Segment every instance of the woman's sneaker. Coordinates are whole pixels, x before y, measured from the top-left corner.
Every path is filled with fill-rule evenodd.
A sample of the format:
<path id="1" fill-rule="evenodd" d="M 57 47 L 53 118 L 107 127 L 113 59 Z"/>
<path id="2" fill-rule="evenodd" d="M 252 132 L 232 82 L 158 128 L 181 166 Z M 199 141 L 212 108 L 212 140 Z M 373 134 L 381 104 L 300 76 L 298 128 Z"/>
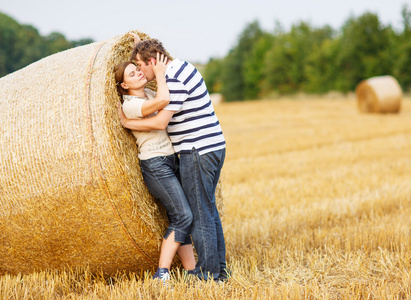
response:
<path id="1" fill-rule="evenodd" d="M 166 268 L 158 268 L 156 272 L 153 276 L 153 279 L 158 279 L 162 281 L 164 285 L 165 284 L 166 284 L 169 279 L 170 281 L 170 274 L 168 269 Z"/>

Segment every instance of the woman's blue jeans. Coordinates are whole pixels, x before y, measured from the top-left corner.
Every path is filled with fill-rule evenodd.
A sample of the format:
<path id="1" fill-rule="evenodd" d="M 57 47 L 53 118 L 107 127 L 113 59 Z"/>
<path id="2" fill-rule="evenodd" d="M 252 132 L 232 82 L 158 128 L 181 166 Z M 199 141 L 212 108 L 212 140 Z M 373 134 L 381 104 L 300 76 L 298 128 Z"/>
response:
<path id="1" fill-rule="evenodd" d="M 225 149 L 215 151 L 200 155 L 194 147 L 190 153 L 180 154 L 180 170 L 182 186 L 189 202 L 194 217 L 191 229 L 191 234 L 198 256 L 198 260 L 196 266 L 196 272 L 199 277 L 207 280 L 209 278 L 216 279 L 226 271 L 226 256 L 225 241 L 221 223 L 215 200 L 215 192 L 225 158 Z"/>
<path id="2" fill-rule="evenodd" d="M 190 229 L 192 224 L 193 216 L 185 194 L 182 188 L 180 181 L 178 156 L 175 153 L 174 155 L 164 156 L 160 156 L 140 161 L 140 164 L 144 180 L 151 194 L 158 199 L 165 209 L 169 220 L 169 225 L 164 236 L 165 240 L 174 230 L 175 236 L 175 241 L 181 243 L 182 245 L 191 244 Z"/>

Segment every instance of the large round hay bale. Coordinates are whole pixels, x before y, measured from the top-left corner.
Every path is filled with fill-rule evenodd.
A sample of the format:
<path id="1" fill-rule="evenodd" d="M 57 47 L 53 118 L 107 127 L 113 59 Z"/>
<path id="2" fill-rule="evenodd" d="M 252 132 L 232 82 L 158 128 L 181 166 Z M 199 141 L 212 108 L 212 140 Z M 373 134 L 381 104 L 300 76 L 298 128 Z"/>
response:
<path id="1" fill-rule="evenodd" d="M 394 77 L 388 75 L 386 76 L 380 76 L 374 77 L 361 81 L 356 88 L 356 94 L 358 106 L 360 112 L 381 113 L 398 113 L 400 110 L 402 98 L 402 91 L 400 85 Z"/>
<path id="2" fill-rule="evenodd" d="M 116 110 L 119 98 L 116 92 L 112 71 L 114 65 L 129 58 L 133 43 L 132 37 L 125 34 L 103 42 L 94 43 L 54 54 L 0 79 L 0 273 L 27 273 L 40 270 L 84 267 L 93 272 L 102 272 L 107 275 L 122 271 L 154 270 L 158 262 L 159 250 L 167 219 L 163 210 L 147 190 L 141 175 L 137 155 L 137 149 L 134 137 L 120 125 Z M 138 33 L 142 39 L 147 38 L 146 34 Z M 221 195 L 217 200 L 221 203 Z"/>

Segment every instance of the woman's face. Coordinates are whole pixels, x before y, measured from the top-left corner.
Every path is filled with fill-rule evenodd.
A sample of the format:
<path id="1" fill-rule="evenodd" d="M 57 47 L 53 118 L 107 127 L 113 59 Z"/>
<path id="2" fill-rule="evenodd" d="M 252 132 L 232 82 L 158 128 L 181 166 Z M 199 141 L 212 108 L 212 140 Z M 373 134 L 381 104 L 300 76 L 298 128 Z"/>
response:
<path id="1" fill-rule="evenodd" d="M 143 72 L 139 70 L 137 66 L 133 64 L 129 64 L 125 69 L 123 82 L 121 84 L 122 87 L 130 92 L 132 90 L 137 90 L 145 87 L 147 80 Z"/>

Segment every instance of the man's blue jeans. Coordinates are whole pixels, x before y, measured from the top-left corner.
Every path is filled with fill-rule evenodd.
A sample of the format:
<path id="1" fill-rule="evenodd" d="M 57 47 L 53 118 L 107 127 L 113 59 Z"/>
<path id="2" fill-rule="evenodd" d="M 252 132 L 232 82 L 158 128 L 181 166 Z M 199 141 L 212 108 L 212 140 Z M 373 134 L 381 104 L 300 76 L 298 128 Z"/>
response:
<path id="1" fill-rule="evenodd" d="M 215 151 L 200 155 L 194 147 L 190 153 L 185 154 L 180 154 L 180 170 L 182 186 L 189 202 L 193 216 L 193 221 L 191 229 L 191 234 L 198 256 L 196 271 L 199 277 L 206 280 L 212 276 L 212 279 L 216 279 L 226 270 L 226 256 L 225 241 L 221 223 L 215 200 L 215 192 L 225 157 L 225 149 Z"/>
<path id="2" fill-rule="evenodd" d="M 178 155 L 171 155 L 167 156 L 160 156 L 140 161 L 140 164 L 144 180 L 149 190 L 153 196 L 157 198 L 166 210 L 169 221 L 169 225 L 164 236 L 166 240 L 171 232 L 175 231 L 175 241 L 179 242 L 183 245 L 187 244 L 191 244 L 191 239 L 189 234 L 193 218 L 192 213 L 185 194 L 179 181 L 178 162 Z"/>

